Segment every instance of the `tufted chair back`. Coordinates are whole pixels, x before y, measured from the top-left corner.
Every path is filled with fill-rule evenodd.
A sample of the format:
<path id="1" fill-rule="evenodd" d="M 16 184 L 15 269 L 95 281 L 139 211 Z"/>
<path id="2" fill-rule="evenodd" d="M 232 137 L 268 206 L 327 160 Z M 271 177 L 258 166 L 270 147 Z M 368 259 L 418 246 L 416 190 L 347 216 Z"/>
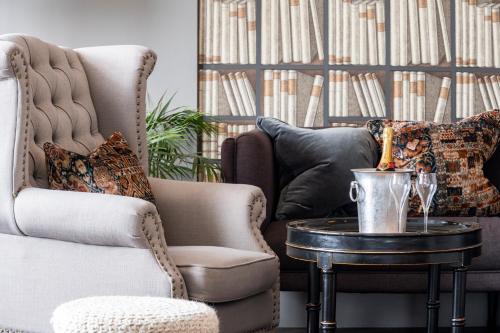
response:
<path id="1" fill-rule="evenodd" d="M 155 57 L 154 53 L 142 47 L 115 46 L 78 49 L 74 50 L 50 44 L 31 36 L 13 34 L 0 36 L 0 110 L 5 116 L 5 123 L 0 125 L 0 177 L 0 232 L 19 233 L 12 213 L 13 199 L 21 189 L 28 186 L 48 187 L 45 155 L 42 148 L 45 142 L 53 142 L 68 150 L 86 155 L 104 141 L 113 131 L 122 131 L 131 147 L 138 155 L 147 173 L 147 154 L 145 124 L 145 103 L 146 79 L 154 67 Z"/>

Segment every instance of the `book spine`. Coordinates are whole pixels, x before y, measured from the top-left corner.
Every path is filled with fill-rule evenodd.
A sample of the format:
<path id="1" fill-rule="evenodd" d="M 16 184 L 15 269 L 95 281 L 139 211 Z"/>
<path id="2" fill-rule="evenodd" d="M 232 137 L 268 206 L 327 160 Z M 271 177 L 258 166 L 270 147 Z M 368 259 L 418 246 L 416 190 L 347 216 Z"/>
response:
<path id="1" fill-rule="evenodd" d="M 426 112 L 425 104 L 426 94 L 425 73 L 423 72 L 417 72 L 417 120 L 419 121 L 423 121 L 425 120 Z"/>
<path id="2" fill-rule="evenodd" d="M 315 38 L 316 46 L 318 55 L 318 59 L 319 61 L 323 61 L 324 60 L 323 39 L 321 33 L 320 24 L 318 15 L 318 11 L 316 3 L 316 0 L 310 0 L 311 14 Z"/>
<path id="3" fill-rule="evenodd" d="M 246 72 L 242 72 L 242 76 L 245 87 L 250 100 L 251 105 L 252 115 L 256 116 L 256 101 L 255 92 L 251 83 L 248 77 Z"/>
<path id="4" fill-rule="evenodd" d="M 385 33 L 386 35 L 385 24 L 385 6 L 383 0 L 376 1 L 376 12 L 377 42 L 378 64 L 381 65 L 386 65 Z M 353 39 L 355 36 L 353 33 Z"/>
<path id="5" fill-rule="evenodd" d="M 213 40 L 212 38 L 213 43 L 212 50 L 213 48 L 212 55 L 212 63 L 217 64 L 221 62 L 221 0 L 213 0 Z"/>
<path id="6" fill-rule="evenodd" d="M 469 3 L 469 9 L 468 11 L 469 15 L 468 19 L 469 29 L 469 36 L 468 40 L 469 50 L 469 65 L 473 67 L 477 66 L 477 45 L 476 41 L 477 37 L 476 24 L 476 10 L 477 0 L 469 0 L 468 5 Z"/>
<path id="7" fill-rule="evenodd" d="M 497 102 L 496 101 L 495 95 L 491 80 L 490 79 L 487 75 L 483 78 L 486 88 L 487 94 L 489 98 L 491 105 L 492 109 L 493 109 L 497 110 L 498 108 L 499 107 Z M 478 80 L 478 85 L 479 83 L 479 78 Z"/>
<path id="8" fill-rule="evenodd" d="M 496 102 L 499 107 L 500 105 L 500 86 L 496 76 L 495 75 L 491 75 L 490 78 Z"/>
<path id="9" fill-rule="evenodd" d="M 221 2 L 221 33 L 220 31 L 221 38 L 221 60 L 220 62 L 225 64 L 229 63 L 230 55 L 230 46 L 229 17 L 229 4 L 225 2 Z"/>
<path id="10" fill-rule="evenodd" d="M 289 87 L 288 76 L 288 71 L 286 70 L 282 70 L 280 76 L 280 119 L 285 122 L 288 122 L 288 91 Z"/>
<path id="11" fill-rule="evenodd" d="M 461 26 L 462 38 L 462 66 L 469 66 L 470 57 L 469 54 L 469 26 L 468 22 L 469 20 L 469 9 L 468 0 L 461 0 L 462 6 L 462 22 Z M 456 27 L 460 30 L 460 25 Z M 464 108 L 465 110 L 465 105 Z"/>
<path id="12" fill-rule="evenodd" d="M 359 64 L 364 65 L 368 65 L 368 33 L 367 10 L 367 6 L 365 2 L 361 2 L 358 6 L 359 16 L 359 48 L 360 52 L 359 57 Z"/>
<path id="13" fill-rule="evenodd" d="M 278 70 L 274 70 L 273 73 L 273 117 L 280 120 L 280 71 Z"/>
<path id="14" fill-rule="evenodd" d="M 367 4 L 367 16 L 368 38 L 368 43 L 369 65 L 378 65 L 378 45 L 377 38 L 378 32 L 377 34 L 376 13 L 376 6 L 374 2 Z"/>
<path id="15" fill-rule="evenodd" d="M 434 122 L 438 123 L 442 123 L 444 121 L 444 117 L 447 104 L 448 100 L 451 83 L 451 79 L 448 77 L 443 77 L 441 84 L 440 91 L 438 99 L 435 113 L 434 118 Z"/>
<path id="16" fill-rule="evenodd" d="M 243 102 L 243 107 L 245 110 L 245 116 L 253 116 L 252 103 L 250 100 L 250 96 L 248 96 L 248 92 L 243 77 L 240 72 L 236 72 L 235 74 L 234 72 L 234 77 L 236 80 L 236 85 L 238 86 L 238 90 L 240 93 L 241 98 Z"/>
<path id="17" fill-rule="evenodd" d="M 229 73 L 227 74 L 232 89 L 233 95 L 235 99 L 238 112 L 239 115 L 247 115 L 243 102 L 243 100 L 239 90 L 237 81 L 234 74 L 233 73 Z"/>
<path id="18" fill-rule="evenodd" d="M 361 113 L 363 117 L 369 117 L 370 115 L 366 104 L 364 98 L 359 81 L 358 77 L 355 75 L 351 75 L 351 80 L 356 97 Z"/>
<path id="19" fill-rule="evenodd" d="M 261 61 L 262 65 L 269 65 L 271 61 L 271 0 L 261 0 Z M 294 2 L 294 0 L 291 1 Z M 292 26 L 293 29 L 293 23 Z"/>
<path id="20" fill-rule="evenodd" d="M 383 105 L 380 102 L 378 95 L 377 89 L 374 81 L 375 81 L 371 74 L 372 73 L 367 73 L 364 75 L 367 84 L 369 95 L 374 107 L 375 113 L 377 117 L 383 117 L 384 115 Z"/>
<path id="21" fill-rule="evenodd" d="M 247 24 L 248 36 L 248 46 L 249 64 L 256 64 L 256 4 L 255 0 L 247 0 L 247 10 L 248 20 Z"/>
<path id="22" fill-rule="evenodd" d="M 212 71 L 212 79 L 211 90 L 212 94 L 211 101 L 212 105 L 211 110 L 211 115 L 214 116 L 218 116 L 219 114 L 219 91 L 220 73 L 217 71 Z"/>
<path id="23" fill-rule="evenodd" d="M 411 57 L 411 64 L 417 65 L 421 63 L 420 54 L 420 41 L 419 30 L 418 13 L 418 9 L 417 0 L 409 0 L 408 4 L 409 16 L 410 43 Z"/>
<path id="24" fill-rule="evenodd" d="M 402 120 L 403 117 L 402 112 L 402 72 L 398 71 L 396 71 L 395 73 L 394 71 L 393 94 L 393 119 L 396 120 Z"/>
<path id="25" fill-rule="evenodd" d="M 280 0 L 280 11 L 281 33 L 281 41 L 282 49 L 283 63 L 292 63 L 292 49 L 290 19 L 290 5 L 289 0 Z"/>
<path id="26" fill-rule="evenodd" d="M 264 92 L 263 96 L 264 110 L 264 117 L 272 117 L 273 115 L 273 111 L 272 113 L 273 107 L 273 71 L 271 70 L 265 70 L 264 73 Z"/>
<path id="27" fill-rule="evenodd" d="M 288 116 L 287 114 L 288 123 L 292 126 L 297 126 L 296 112 L 297 98 L 297 71 L 293 70 L 289 70 L 288 73 Z"/>
<path id="28" fill-rule="evenodd" d="M 468 117 L 469 113 L 469 74 L 467 73 L 462 73 L 462 111 L 461 118 L 465 118 Z"/>
<path id="29" fill-rule="evenodd" d="M 205 112 L 205 99 L 206 79 L 206 75 L 205 70 L 199 70 L 198 73 L 198 93 L 197 108 L 199 113 L 204 114 Z"/>
<path id="30" fill-rule="evenodd" d="M 370 117 L 377 117 L 375 110 L 374 104 L 370 96 L 370 94 L 368 86 L 364 75 L 362 74 L 358 74 L 358 77 L 363 94 L 368 110 Z"/>
<path id="31" fill-rule="evenodd" d="M 485 6 L 484 19 L 484 27 L 485 45 L 484 49 L 485 57 L 485 67 L 493 67 L 493 56 L 492 33 L 492 5 Z"/>
<path id="32" fill-rule="evenodd" d="M 336 15 L 335 12 L 335 0 L 328 0 L 328 18 L 329 22 L 328 27 L 328 46 L 329 52 L 328 50 L 329 58 L 329 65 L 333 65 L 336 64 L 335 45 L 335 35 L 337 32 L 335 28 Z"/>
<path id="33" fill-rule="evenodd" d="M 494 67 L 499 68 L 500 66 L 500 5 L 495 5 L 492 9 L 492 27 L 493 33 L 492 31 L 493 45 L 493 57 Z"/>
<path id="34" fill-rule="evenodd" d="M 349 109 L 348 105 L 349 97 L 349 74 L 347 71 L 343 71 L 342 74 L 342 81 L 341 85 L 342 89 L 342 116 L 344 117 L 348 117 L 349 115 Z"/>
<path id="35" fill-rule="evenodd" d="M 430 58 L 429 58 L 431 66 L 435 66 L 439 65 L 439 55 L 438 36 L 436 10 L 436 0 L 427 0 L 428 9 L 428 13 L 429 43 L 429 52 Z"/>
<path id="36" fill-rule="evenodd" d="M 338 70 L 335 73 L 335 116 L 337 117 L 341 117 L 342 115 L 342 71 Z"/>
<path id="37" fill-rule="evenodd" d="M 463 20 L 462 11 L 461 0 L 454 0 L 455 2 L 456 21 L 455 23 L 456 29 L 455 27 L 456 55 L 456 66 L 460 68 L 463 64 L 463 53 L 462 28 Z"/>
<path id="38" fill-rule="evenodd" d="M 492 111 L 493 109 L 492 105 L 490 102 L 488 95 L 486 91 L 485 84 L 482 78 L 478 78 L 478 85 L 479 89 L 483 102 L 484 106 L 486 111 Z"/>
<path id="39" fill-rule="evenodd" d="M 212 51 L 213 43 L 213 24 L 214 0 L 206 0 L 206 8 L 205 25 L 206 23 L 205 34 L 206 37 L 205 42 L 205 55 L 206 63 L 210 64 L 213 60 L 213 55 Z"/>
<path id="40" fill-rule="evenodd" d="M 279 62 L 279 4 L 279 0 L 271 0 L 271 10 L 270 14 L 271 18 L 270 29 L 270 37 L 271 41 L 270 45 L 271 49 L 270 53 L 270 64 L 278 64 Z"/>
<path id="41" fill-rule="evenodd" d="M 410 73 L 406 71 L 402 73 L 402 120 L 410 120 Z"/>
<path id="42" fill-rule="evenodd" d="M 469 72 L 468 91 L 468 117 L 473 116 L 475 112 L 474 104 L 475 98 L 475 88 L 476 78 L 474 74 L 470 73 Z"/>
<path id="43" fill-rule="evenodd" d="M 351 7 L 352 0 L 343 0 L 342 5 L 342 45 L 343 55 L 342 64 L 351 64 L 351 56 L 350 43 L 351 33 L 350 29 Z"/>
<path id="44" fill-rule="evenodd" d="M 429 39 L 430 41 L 429 30 L 428 13 L 427 0 L 418 0 L 419 29 L 420 33 L 421 62 L 421 63 L 425 64 L 429 63 L 430 52 L 429 47 L 430 49 Z"/>
<path id="45" fill-rule="evenodd" d="M 222 75 L 221 78 L 222 83 L 224 91 L 226 95 L 226 98 L 228 102 L 230 110 L 232 116 L 237 116 L 241 115 L 239 114 L 235 99 L 232 91 L 228 77 L 226 75 Z"/>
<path id="46" fill-rule="evenodd" d="M 375 73 L 371 73 L 372 78 L 375 85 L 378 98 L 380 106 L 381 106 L 383 112 L 382 115 L 384 117 L 386 116 L 386 112 L 385 97 L 384 92 L 378 78 Z"/>
<path id="47" fill-rule="evenodd" d="M 218 155 L 218 134 L 216 133 L 211 133 L 210 136 L 210 158 L 213 159 L 217 159 Z M 210 181 L 215 181 L 212 179 L 210 179 Z M 212 123 L 212 125 L 215 125 L 215 123 Z"/>
<path id="48" fill-rule="evenodd" d="M 300 24 L 300 31 L 301 49 L 302 63 L 308 64 L 312 62 L 311 55 L 310 29 L 309 18 L 309 13 L 308 0 L 299 0 Z"/>
<path id="49" fill-rule="evenodd" d="M 307 109 L 304 123 L 304 127 L 313 127 L 318 109 L 319 102 L 321 94 L 324 78 L 320 75 L 315 75 L 313 85 L 311 92 L 309 101 Z"/>
<path id="50" fill-rule="evenodd" d="M 342 48 L 343 42 L 342 43 L 343 33 L 342 29 L 343 21 L 343 4 L 342 0 L 335 0 L 335 17 L 336 15 L 335 24 L 335 46 L 336 64 L 343 64 L 343 52 Z"/>
<path id="51" fill-rule="evenodd" d="M 359 8 L 359 4 L 353 3 L 351 6 L 351 37 L 350 39 L 351 43 L 350 47 L 351 51 L 351 63 L 355 65 L 360 63 L 359 55 L 360 51 L 360 31 Z"/>
<path id="52" fill-rule="evenodd" d="M 485 54 L 484 50 L 485 44 L 485 33 L 484 29 L 485 25 L 484 16 L 484 6 L 477 6 L 476 9 L 476 16 L 477 48 L 477 67 L 485 67 Z"/>
<path id="53" fill-rule="evenodd" d="M 415 72 L 410 72 L 410 113 L 409 120 L 414 121 L 417 119 L 417 73 Z"/>
<path id="54" fill-rule="evenodd" d="M 230 2 L 229 5 L 229 64 L 238 64 L 238 17 L 237 2 Z"/>
<path id="55" fill-rule="evenodd" d="M 206 63 L 205 55 L 206 25 L 206 16 L 205 18 L 206 10 L 206 4 L 207 0 L 199 0 L 199 12 L 198 17 L 199 21 L 198 34 L 198 62 L 202 64 Z"/>
<path id="56" fill-rule="evenodd" d="M 400 29 L 399 10 L 400 12 L 399 4 L 399 0 L 394 1 L 390 1 L 390 15 L 391 31 L 390 29 L 391 52 L 390 56 L 391 60 L 391 65 L 396 66 L 400 65 L 400 36 L 399 38 Z"/>
<path id="57" fill-rule="evenodd" d="M 217 158 L 220 159 L 221 157 L 221 148 L 224 141 L 227 136 L 227 125 L 224 123 L 218 123 L 217 126 Z"/>
<path id="58" fill-rule="evenodd" d="M 463 76 L 461 72 L 457 72 L 456 75 L 456 117 L 458 118 L 462 118 L 463 111 L 463 106 L 462 102 L 463 96 L 462 98 L 463 90 Z"/>
<path id="59" fill-rule="evenodd" d="M 443 4 L 442 0 L 436 0 L 437 7 L 439 18 L 440 25 L 441 29 L 441 33 L 442 35 L 446 61 L 449 63 L 451 62 L 451 47 L 449 38 L 448 27 L 446 23 L 446 21 Z"/>
<path id="60" fill-rule="evenodd" d="M 299 0 L 290 0 L 291 25 L 292 47 L 292 52 L 293 62 L 302 62 L 301 46 L 301 42 L 300 19 L 300 11 Z"/>
<path id="61" fill-rule="evenodd" d="M 247 18 L 247 13 L 246 2 L 238 3 L 238 44 L 239 64 L 248 64 L 248 41 Z"/>
<path id="62" fill-rule="evenodd" d="M 404 66 L 408 65 L 408 0 L 399 0 L 399 46 L 400 50 L 399 54 L 400 56 L 399 65 Z"/>
<path id="63" fill-rule="evenodd" d="M 334 117 L 336 116 L 335 111 L 335 71 L 333 70 L 329 70 L 329 111 L 328 113 L 329 117 Z"/>
<path id="64" fill-rule="evenodd" d="M 203 133 L 202 138 L 202 157 L 207 158 L 209 158 L 210 144 L 210 135 L 205 133 Z"/>
<path id="65" fill-rule="evenodd" d="M 205 73 L 206 77 L 205 86 L 205 99 L 204 97 L 205 105 L 204 109 L 205 111 L 205 115 L 209 116 L 212 115 L 212 70 L 206 70 Z"/>

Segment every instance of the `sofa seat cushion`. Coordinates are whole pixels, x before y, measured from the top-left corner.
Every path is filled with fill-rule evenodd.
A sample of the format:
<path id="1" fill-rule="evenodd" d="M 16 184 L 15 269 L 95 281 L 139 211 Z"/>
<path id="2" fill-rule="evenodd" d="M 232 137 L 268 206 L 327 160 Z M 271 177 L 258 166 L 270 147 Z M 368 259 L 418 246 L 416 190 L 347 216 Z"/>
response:
<path id="1" fill-rule="evenodd" d="M 278 277 L 279 271 L 279 266 L 277 257 L 269 254 L 223 247 L 205 246 L 172 246 L 167 249 L 179 269 L 185 281 L 190 299 L 212 303 L 219 303 L 243 299 L 270 289 Z"/>

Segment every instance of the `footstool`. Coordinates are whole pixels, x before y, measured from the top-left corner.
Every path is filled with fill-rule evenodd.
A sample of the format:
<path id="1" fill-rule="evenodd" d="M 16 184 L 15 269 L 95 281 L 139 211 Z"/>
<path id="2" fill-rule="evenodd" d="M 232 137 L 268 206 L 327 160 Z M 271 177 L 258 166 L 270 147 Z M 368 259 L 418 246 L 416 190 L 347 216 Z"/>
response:
<path id="1" fill-rule="evenodd" d="M 191 301 L 167 298 L 150 297 L 104 296 L 78 299 L 61 305 L 55 309 L 51 321 L 52 327 L 56 333 L 82 333 L 89 332 L 102 333 L 106 332 L 135 333 L 152 333 L 197 332 L 218 333 L 218 319 L 214 310 L 205 304 Z"/>

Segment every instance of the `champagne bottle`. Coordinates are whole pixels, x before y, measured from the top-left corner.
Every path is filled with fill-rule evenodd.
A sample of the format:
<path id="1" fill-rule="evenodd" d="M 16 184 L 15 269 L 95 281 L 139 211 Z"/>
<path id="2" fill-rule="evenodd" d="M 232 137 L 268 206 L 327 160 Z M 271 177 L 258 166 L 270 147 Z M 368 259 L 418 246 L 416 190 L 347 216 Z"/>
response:
<path id="1" fill-rule="evenodd" d="M 392 127 L 388 126 L 384 128 L 383 135 L 383 149 L 381 159 L 377 167 L 377 171 L 395 171 L 395 164 L 392 153 L 392 149 L 394 132 Z"/>

